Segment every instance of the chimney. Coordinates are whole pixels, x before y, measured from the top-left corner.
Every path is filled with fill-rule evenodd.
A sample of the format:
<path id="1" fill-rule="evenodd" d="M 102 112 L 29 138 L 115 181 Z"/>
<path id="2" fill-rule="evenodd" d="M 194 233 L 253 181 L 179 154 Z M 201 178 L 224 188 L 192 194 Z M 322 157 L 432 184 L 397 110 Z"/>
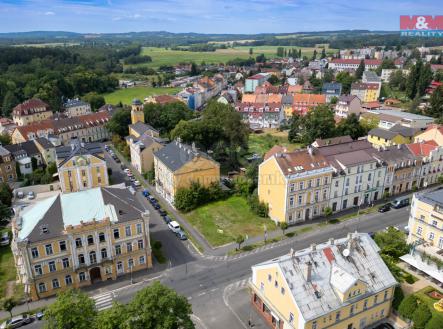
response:
<path id="1" fill-rule="evenodd" d="M 334 238 L 329 238 L 329 243 L 330 245 L 334 245 Z"/>
<path id="2" fill-rule="evenodd" d="M 308 145 L 307 148 L 307 150 L 310 156 L 311 155 L 312 157 L 313 153 L 313 150 L 311 145 Z"/>
<path id="3" fill-rule="evenodd" d="M 312 264 L 309 260 L 305 265 L 307 266 L 304 269 L 304 277 L 307 282 L 311 282 L 312 272 Z"/>
<path id="4" fill-rule="evenodd" d="M 314 243 L 310 245 L 310 249 L 311 251 L 315 251 L 316 249 L 316 244 Z"/>

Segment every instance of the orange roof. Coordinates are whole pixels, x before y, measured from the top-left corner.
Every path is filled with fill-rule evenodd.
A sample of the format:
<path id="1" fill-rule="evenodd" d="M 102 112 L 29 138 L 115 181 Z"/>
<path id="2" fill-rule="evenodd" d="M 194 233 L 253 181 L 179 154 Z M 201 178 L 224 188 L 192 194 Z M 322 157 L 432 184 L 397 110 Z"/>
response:
<path id="1" fill-rule="evenodd" d="M 269 94 L 268 97 L 268 101 L 266 102 L 271 103 L 281 103 L 282 99 L 282 95 L 280 94 Z"/>
<path id="2" fill-rule="evenodd" d="M 264 160 L 266 160 L 274 155 L 278 153 L 286 153 L 287 151 L 286 147 L 280 146 L 281 145 L 276 145 L 271 148 L 271 149 L 266 152 L 264 156 Z"/>
<path id="3" fill-rule="evenodd" d="M 288 88 L 288 93 L 301 93 L 303 90 L 303 85 L 290 85 Z"/>
<path id="4" fill-rule="evenodd" d="M 438 147 L 437 143 L 433 140 L 429 141 L 409 144 L 407 144 L 407 146 L 412 153 L 417 156 L 429 156 L 431 152 L 432 151 Z"/>
<path id="5" fill-rule="evenodd" d="M 325 104 L 326 102 L 326 96 L 322 94 L 295 94 L 293 97 L 293 102 L 294 104 L 299 103 L 305 103 L 308 105 Z"/>
<path id="6" fill-rule="evenodd" d="M 255 103 L 256 101 L 256 99 L 257 95 L 253 94 L 244 94 L 242 98 L 242 102 L 245 103 Z"/>
<path id="7" fill-rule="evenodd" d="M 286 153 L 276 154 L 274 156 L 279 166 L 283 170 L 284 175 L 288 175 L 315 170 L 328 167 L 329 165 L 327 162 L 325 157 L 318 153 L 314 153 L 310 154 L 306 149 L 302 150 L 298 150 L 293 152 Z"/>

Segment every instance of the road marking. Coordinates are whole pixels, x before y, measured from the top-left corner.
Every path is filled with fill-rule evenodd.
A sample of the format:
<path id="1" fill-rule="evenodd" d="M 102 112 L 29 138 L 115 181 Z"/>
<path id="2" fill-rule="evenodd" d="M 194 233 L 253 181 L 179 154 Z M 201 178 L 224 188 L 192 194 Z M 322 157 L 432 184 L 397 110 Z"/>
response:
<path id="1" fill-rule="evenodd" d="M 194 314 L 191 314 L 190 316 L 193 321 L 198 323 L 203 329 L 208 329 L 201 319 Z"/>
<path id="2" fill-rule="evenodd" d="M 97 311 L 101 311 L 112 307 L 112 303 L 113 299 L 114 296 L 112 292 L 110 292 L 108 293 L 95 296 L 92 296 L 93 301 L 94 300 Z"/>
<path id="3" fill-rule="evenodd" d="M 231 289 L 239 282 L 235 282 L 225 287 L 223 293 L 223 300 L 225 305 L 237 319 L 239 321 L 243 328 L 248 329 L 247 325 L 244 323 L 240 317 L 234 310 L 230 305 L 228 299 L 230 294 L 227 293 L 229 293 L 233 290 Z M 243 281 L 245 280 L 240 280 Z"/>
<path id="4" fill-rule="evenodd" d="M 202 292 L 198 294 L 197 297 L 200 297 L 206 294 L 206 292 Z"/>

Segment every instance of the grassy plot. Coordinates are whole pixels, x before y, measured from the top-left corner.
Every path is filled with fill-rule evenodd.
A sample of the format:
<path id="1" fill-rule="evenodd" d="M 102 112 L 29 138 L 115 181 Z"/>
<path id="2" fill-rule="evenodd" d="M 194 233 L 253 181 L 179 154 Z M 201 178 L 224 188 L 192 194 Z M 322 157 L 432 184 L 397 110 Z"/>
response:
<path id="1" fill-rule="evenodd" d="M 10 246 L 4 246 L 0 248 L 0 296 L 5 297 L 6 295 L 8 282 L 13 280 L 15 286 L 16 272 L 13 255 Z M 0 234 L 9 230 L 5 229 L 0 229 Z"/>
<path id="2" fill-rule="evenodd" d="M 256 153 L 262 155 L 268 151 L 271 148 L 276 145 L 281 145 L 287 147 L 291 151 L 295 149 L 302 147 L 300 144 L 292 143 L 289 142 L 287 136 L 287 132 L 267 132 L 260 134 L 249 134 L 249 153 Z"/>
<path id="3" fill-rule="evenodd" d="M 169 88 L 139 87 L 133 87 L 131 88 L 119 89 L 111 93 L 103 94 L 104 97 L 107 104 L 116 104 L 120 102 L 124 104 L 130 104 L 134 98 L 138 98 L 143 101 L 143 99 L 149 96 L 155 95 L 174 94 L 180 91 L 182 88 Z"/>
<path id="4" fill-rule="evenodd" d="M 434 303 L 438 302 L 440 300 L 431 298 L 428 294 L 429 293 L 433 291 L 436 291 L 441 294 L 441 291 L 439 291 L 430 286 L 427 287 L 415 293 L 415 296 L 421 301 L 427 304 L 433 316 L 437 316 L 443 319 L 443 313 L 437 311 L 434 307 Z"/>
<path id="5" fill-rule="evenodd" d="M 259 217 L 252 212 L 249 207 L 245 198 L 233 196 L 225 200 L 219 201 L 200 207 L 193 211 L 185 215 L 187 219 L 208 241 L 213 246 L 220 246 L 234 241 L 239 234 L 246 235 L 250 237 L 264 234 L 264 226 L 266 225 L 267 230 L 271 231 L 276 229 L 276 225 L 270 220 Z"/>

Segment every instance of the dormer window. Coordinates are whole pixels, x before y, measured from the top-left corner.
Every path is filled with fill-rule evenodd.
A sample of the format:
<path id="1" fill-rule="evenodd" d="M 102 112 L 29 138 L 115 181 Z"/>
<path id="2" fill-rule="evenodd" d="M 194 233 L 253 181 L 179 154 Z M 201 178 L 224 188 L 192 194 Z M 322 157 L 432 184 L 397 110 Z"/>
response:
<path id="1" fill-rule="evenodd" d="M 45 225 L 41 227 L 41 233 L 44 234 L 49 233 L 48 227 Z"/>

